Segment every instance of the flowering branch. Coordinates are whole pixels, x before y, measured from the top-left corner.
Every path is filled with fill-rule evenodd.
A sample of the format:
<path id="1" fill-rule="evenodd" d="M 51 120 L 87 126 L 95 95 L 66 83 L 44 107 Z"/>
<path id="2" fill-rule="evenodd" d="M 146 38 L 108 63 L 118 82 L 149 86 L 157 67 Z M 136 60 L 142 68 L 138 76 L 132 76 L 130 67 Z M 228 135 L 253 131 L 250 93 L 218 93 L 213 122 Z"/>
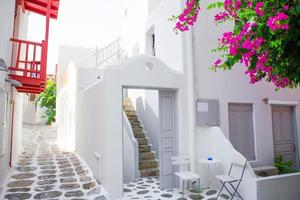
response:
<path id="1" fill-rule="evenodd" d="M 278 89 L 288 87 L 294 88 L 300 86 L 300 61 L 299 57 L 300 51 L 300 3 L 296 0 L 279 0 L 275 1 L 269 0 L 264 1 L 256 0 L 223 0 L 209 5 L 208 9 L 216 8 L 221 9 L 219 13 L 214 16 L 216 25 L 230 20 L 234 20 L 235 24 L 233 29 L 224 33 L 218 42 L 218 47 L 212 52 L 221 52 L 222 56 L 215 61 L 212 67 L 215 69 L 221 68 L 226 69 L 231 69 L 235 64 L 240 63 L 246 67 L 245 74 L 250 78 L 249 82 L 252 84 L 265 80 L 273 83 Z M 178 16 L 173 16 L 172 19 L 176 21 L 175 32 L 181 32 L 188 31 L 190 27 L 194 25 L 197 19 L 200 8 L 200 0 L 187 0 L 185 10 Z"/>

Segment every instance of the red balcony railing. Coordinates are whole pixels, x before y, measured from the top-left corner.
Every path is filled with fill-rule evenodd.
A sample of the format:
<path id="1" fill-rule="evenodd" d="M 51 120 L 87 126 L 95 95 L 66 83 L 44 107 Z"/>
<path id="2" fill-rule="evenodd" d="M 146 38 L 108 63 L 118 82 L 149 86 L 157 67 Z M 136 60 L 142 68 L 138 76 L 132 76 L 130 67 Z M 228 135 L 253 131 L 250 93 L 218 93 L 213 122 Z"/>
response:
<path id="1" fill-rule="evenodd" d="M 11 67 L 9 67 L 10 73 L 10 78 L 20 82 L 22 86 L 16 87 L 19 92 L 34 93 L 40 93 L 44 91 L 46 82 L 47 60 L 47 56 L 49 36 L 49 30 L 50 18 L 56 19 L 58 15 L 59 3 L 60 0 L 19 0 L 17 1 L 22 7 L 23 11 L 35 12 L 46 17 L 45 38 L 41 43 L 23 40 L 12 38 L 11 40 L 13 44 L 12 53 Z"/>
<path id="2" fill-rule="evenodd" d="M 39 93 L 43 91 L 45 87 L 46 73 L 47 67 L 47 43 L 44 41 L 41 43 L 17 39 L 12 38 L 11 40 L 13 44 L 13 55 L 16 55 L 12 59 L 12 65 L 13 66 L 9 67 L 10 73 L 10 78 L 19 81 L 23 86 L 17 87 L 17 91 L 22 92 Z"/>

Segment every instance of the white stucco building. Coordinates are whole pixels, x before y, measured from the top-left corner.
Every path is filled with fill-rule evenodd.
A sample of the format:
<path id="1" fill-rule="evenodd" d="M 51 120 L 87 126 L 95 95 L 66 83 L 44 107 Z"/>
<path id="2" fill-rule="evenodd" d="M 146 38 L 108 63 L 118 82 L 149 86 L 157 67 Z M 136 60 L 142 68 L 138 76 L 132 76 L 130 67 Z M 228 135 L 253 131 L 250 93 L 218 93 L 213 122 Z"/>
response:
<path id="1" fill-rule="evenodd" d="M 0 150 L 0 166 L 1 170 L 0 177 L 0 185 L 2 185 L 7 178 L 10 168 L 16 160 L 21 151 L 23 108 L 23 94 L 18 93 L 12 83 L 7 81 L 8 77 L 8 73 L 3 65 L 9 66 L 11 62 L 11 52 L 12 50 L 10 38 L 14 36 L 19 38 L 26 39 L 27 31 L 27 24 L 28 14 L 24 14 L 20 12 L 15 16 L 15 1 L 7 1 L 5 0 L 0 2 L 0 41 L 1 45 L 0 52 L 0 57 L 5 63 L 1 62 L 0 79 Z M 19 30 L 14 33 L 14 23 L 15 17 L 17 22 L 15 28 Z"/>
<path id="2" fill-rule="evenodd" d="M 277 93 L 271 83 L 263 82 L 251 86 L 242 66 L 237 66 L 231 71 L 222 71 L 214 72 L 208 69 L 217 57 L 211 51 L 222 33 L 230 24 L 217 27 L 213 22 L 214 12 L 202 9 L 197 23 L 190 32 L 176 34 L 172 31 L 174 24 L 167 19 L 172 15 L 180 13 L 184 6 L 184 1 L 164 0 L 126 0 L 124 11 L 122 39 L 124 55 L 104 64 L 97 64 L 97 56 L 90 50 L 63 48 L 60 55 L 60 68 L 68 70 L 58 70 L 58 84 L 61 88 L 58 92 L 58 124 L 61 141 L 64 146 L 75 150 L 89 165 L 97 178 L 108 191 L 113 199 L 121 199 L 123 195 L 123 185 L 126 180 L 133 180 L 138 177 L 136 164 L 138 160 L 134 146 L 135 140 L 126 128 L 122 106 L 125 97 L 129 97 L 146 133 L 148 139 L 155 151 L 154 156 L 158 161 L 161 181 L 161 187 L 168 186 L 170 179 L 171 157 L 175 155 L 186 155 L 191 159 L 191 170 L 204 177 L 206 172 L 203 166 L 198 162 L 199 158 L 211 157 L 222 160 L 216 173 L 227 173 L 233 157 L 246 158 L 249 162 L 240 190 L 245 199 L 252 200 L 297 199 L 300 195 L 295 185 L 300 183 L 300 174 L 271 176 L 266 178 L 256 177 L 253 168 L 269 166 L 273 166 L 275 155 L 283 155 L 285 160 L 293 160 L 295 169 L 299 169 L 300 119 L 300 90 L 282 89 Z M 165 126 L 175 133 L 164 138 Z M 165 91 L 175 94 L 166 97 Z M 208 1 L 204 1 L 202 7 L 204 8 Z M 204 178 L 203 184 L 208 184 Z M 218 187 L 215 183 L 210 186 Z M 90 59 L 85 56 L 91 54 Z"/>

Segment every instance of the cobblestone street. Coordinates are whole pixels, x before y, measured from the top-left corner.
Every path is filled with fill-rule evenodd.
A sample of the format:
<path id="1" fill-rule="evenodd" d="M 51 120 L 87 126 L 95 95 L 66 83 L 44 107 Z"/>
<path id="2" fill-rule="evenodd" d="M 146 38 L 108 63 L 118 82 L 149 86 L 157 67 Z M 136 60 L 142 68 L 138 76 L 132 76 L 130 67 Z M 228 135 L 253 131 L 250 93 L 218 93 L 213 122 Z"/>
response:
<path id="1" fill-rule="evenodd" d="M 108 199 L 105 191 L 97 182 L 88 168 L 74 152 L 62 152 L 55 143 L 56 137 L 56 132 L 54 128 L 47 126 L 24 126 L 23 131 L 23 145 L 24 149 L 17 162 L 12 170 L 10 178 L 4 189 L 1 199 L 21 200 L 26 199 L 54 199 L 93 200 L 103 200 Z"/>

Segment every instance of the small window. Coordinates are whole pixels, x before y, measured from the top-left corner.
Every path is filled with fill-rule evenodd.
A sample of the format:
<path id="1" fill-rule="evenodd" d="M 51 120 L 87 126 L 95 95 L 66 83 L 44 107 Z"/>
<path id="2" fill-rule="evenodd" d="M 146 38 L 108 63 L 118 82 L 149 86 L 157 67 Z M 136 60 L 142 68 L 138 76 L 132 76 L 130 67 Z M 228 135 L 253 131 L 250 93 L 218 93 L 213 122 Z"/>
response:
<path id="1" fill-rule="evenodd" d="M 237 151 L 238 151 L 248 159 L 246 160 L 252 161 L 256 159 L 255 156 L 254 134 L 253 123 L 253 105 L 251 104 L 236 104 L 230 103 L 229 106 L 229 132 L 230 140 L 233 145 Z"/>
<path id="2" fill-rule="evenodd" d="M 155 34 L 152 34 L 152 55 L 155 56 L 156 56 L 156 52 L 155 39 Z"/>

